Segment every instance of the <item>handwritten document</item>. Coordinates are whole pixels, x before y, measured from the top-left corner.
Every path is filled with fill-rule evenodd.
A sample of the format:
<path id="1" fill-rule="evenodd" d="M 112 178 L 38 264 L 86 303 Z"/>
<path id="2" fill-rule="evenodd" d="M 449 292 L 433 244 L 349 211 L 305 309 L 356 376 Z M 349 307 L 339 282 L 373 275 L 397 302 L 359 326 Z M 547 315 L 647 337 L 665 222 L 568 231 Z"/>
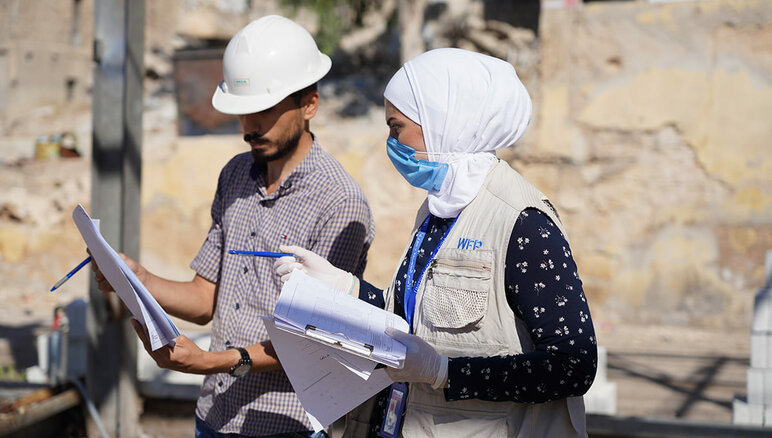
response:
<path id="1" fill-rule="evenodd" d="M 105 240 L 99 231 L 98 220 L 94 220 L 88 215 L 83 207 L 79 204 L 74 210 L 72 216 L 75 223 L 94 260 L 103 274 L 134 317 L 147 328 L 153 351 L 165 345 L 174 345 L 174 339 L 181 334 L 177 327 L 120 256 Z"/>

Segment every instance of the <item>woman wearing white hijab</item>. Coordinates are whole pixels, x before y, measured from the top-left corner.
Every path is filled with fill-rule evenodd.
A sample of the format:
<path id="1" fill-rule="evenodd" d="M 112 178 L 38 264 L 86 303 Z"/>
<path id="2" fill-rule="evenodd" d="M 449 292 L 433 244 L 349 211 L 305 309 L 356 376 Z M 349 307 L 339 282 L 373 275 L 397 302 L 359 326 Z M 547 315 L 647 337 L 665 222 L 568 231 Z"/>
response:
<path id="1" fill-rule="evenodd" d="M 406 318 L 412 334 L 386 330 L 388 334 L 408 347 L 403 369 L 387 369 L 396 383 L 373 404 L 365 405 L 347 421 L 346 436 L 462 437 L 497 436 L 536 437 L 586 437 L 582 397 L 594 380 L 597 352 L 589 310 L 561 222 L 546 197 L 496 155 L 494 150 L 512 145 L 523 133 L 531 117 L 531 99 L 509 62 L 461 49 L 436 49 L 410 60 L 393 76 L 385 90 L 386 121 L 390 131 L 386 152 L 398 171 L 410 184 L 427 190 L 427 198 L 417 214 L 411 242 L 405 250 L 390 287 L 383 291 L 338 269 L 313 253 L 298 247 L 281 247 L 296 256 L 278 259 L 275 270 L 286 280 L 293 269 L 302 269 L 310 275 Z M 406 393 L 408 401 L 402 412 L 394 410 Z"/>

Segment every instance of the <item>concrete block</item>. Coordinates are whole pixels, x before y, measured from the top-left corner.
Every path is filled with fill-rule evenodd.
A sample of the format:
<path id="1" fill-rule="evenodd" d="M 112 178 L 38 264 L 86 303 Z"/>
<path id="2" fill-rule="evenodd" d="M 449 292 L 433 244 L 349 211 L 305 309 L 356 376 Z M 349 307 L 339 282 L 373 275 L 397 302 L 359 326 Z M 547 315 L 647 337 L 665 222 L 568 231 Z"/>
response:
<path id="1" fill-rule="evenodd" d="M 747 371 L 747 388 L 748 392 L 747 397 L 748 403 L 752 405 L 762 405 L 767 404 L 772 405 L 772 369 L 765 369 L 749 368 Z"/>
<path id="2" fill-rule="evenodd" d="M 752 332 L 768 332 L 772 331 L 772 289 L 764 288 L 757 292 L 754 297 L 754 308 L 752 324 Z"/>
<path id="3" fill-rule="evenodd" d="M 767 250 L 765 257 L 765 288 L 772 289 L 772 250 Z"/>
<path id="4" fill-rule="evenodd" d="M 616 415 L 617 411 L 617 384 L 609 382 L 601 381 L 596 380 L 588 391 L 584 396 L 585 408 L 587 413 L 610 415 Z"/>
<path id="5" fill-rule="evenodd" d="M 45 385 L 49 383 L 48 375 L 47 371 L 40 367 L 41 366 L 35 365 L 37 366 L 28 367 L 25 371 L 25 378 L 28 383 Z"/>
<path id="6" fill-rule="evenodd" d="M 598 346 L 597 349 L 598 358 L 597 361 L 597 367 L 596 374 L 594 382 L 607 382 L 607 349 L 602 346 Z"/>
<path id="7" fill-rule="evenodd" d="M 772 336 L 771 332 L 760 333 L 758 332 L 751 332 L 750 367 L 759 369 L 768 368 L 772 368 Z"/>
<path id="8" fill-rule="evenodd" d="M 750 404 L 741 398 L 735 398 L 732 403 L 733 407 L 733 424 L 752 425 L 761 425 L 764 421 L 764 407 L 761 405 Z"/>
<path id="9" fill-rule="evenodd" d="M 765 286 L 755 294 L 754 301 L 754 312 L 752 326 L 752 331 L 761 332 L 767 332 L 772 331 L 772 250 L 766 252 L 765 263 Z"/>
<path id="10" fill-rule="evenodd" d="M 50 342 L 50 338 L 49 334 L 45 334 L 38 335 L 36 339 L 36 346 L 38 357 L 38 366 L 42 369 L 47 371 L 50 367 L 49 358 L 49 354 L 50 350 L 49 346 Z"/>

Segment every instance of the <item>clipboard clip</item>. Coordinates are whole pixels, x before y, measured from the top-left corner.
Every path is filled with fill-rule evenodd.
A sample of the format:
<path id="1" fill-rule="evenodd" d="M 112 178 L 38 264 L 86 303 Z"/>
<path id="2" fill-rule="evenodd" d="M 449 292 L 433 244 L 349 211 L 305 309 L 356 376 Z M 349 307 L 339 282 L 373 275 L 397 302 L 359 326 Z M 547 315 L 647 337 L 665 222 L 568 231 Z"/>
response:
<path id="1" fill-rule="evenodd" d="M 333 333 L 316 327 L 309 324 L 305 328 L 305 335 L 311 338 L 352 352 L 367 357 L 371 357 L 374 346 L 368 344 L 355 341 L 350 339 L 349 337 L 342 333 Z M 345 338 L 345 342 L 335 337 L 338 336 Z"/>

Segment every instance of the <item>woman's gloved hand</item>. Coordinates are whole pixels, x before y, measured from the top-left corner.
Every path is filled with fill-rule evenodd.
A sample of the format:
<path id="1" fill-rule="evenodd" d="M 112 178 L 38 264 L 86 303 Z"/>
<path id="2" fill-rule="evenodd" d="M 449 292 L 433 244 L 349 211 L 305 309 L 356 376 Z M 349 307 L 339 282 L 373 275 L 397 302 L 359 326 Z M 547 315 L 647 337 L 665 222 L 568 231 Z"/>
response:
<path id="1" fill-rule="evenodd" d="M 310 276 L 346 293 L 354 296 L 358 296 L 357 278 L 352 274 L 334 266 L 322 257 L 309 250 L 296 246 L 281 245 L 279 248 L 281 252 L 292 253 L 294 257 L 287 256 L 278 258 L 274 264 L 274 268 L 277 274 L 281 276 L 282 282 L 286 282 L 289 278 L 292 272 L 297 269 L 303 271 Z"/>
<path id="2" fill-rule="evenodd" d="M 448 357 L 439 355 L 432 346 L 418 336 L 406 333 L 390 327 L 384 333 L 406 346 L 407 350 L 403 368 L 399 369 L 389 367 L 386 372 L 392 380 L 399 382 L 418 382 L 430 384 L 433 389 L 439 389 L 445 386 L 448 373 Z"/>

